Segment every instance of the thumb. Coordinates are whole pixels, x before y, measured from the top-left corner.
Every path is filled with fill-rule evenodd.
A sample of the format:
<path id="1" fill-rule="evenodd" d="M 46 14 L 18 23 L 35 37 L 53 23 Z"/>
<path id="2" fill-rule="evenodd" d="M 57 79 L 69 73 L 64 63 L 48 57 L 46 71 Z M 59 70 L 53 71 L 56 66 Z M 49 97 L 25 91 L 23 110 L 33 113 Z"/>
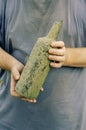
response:
<path id="1" fill-rule="evenodd" d="M 15 80 L 19 80 L 20 78 L 20 74 L 18 70 L 17 69 L 13 70 L 12 74 L 13 72 L 13 76 Z"/>

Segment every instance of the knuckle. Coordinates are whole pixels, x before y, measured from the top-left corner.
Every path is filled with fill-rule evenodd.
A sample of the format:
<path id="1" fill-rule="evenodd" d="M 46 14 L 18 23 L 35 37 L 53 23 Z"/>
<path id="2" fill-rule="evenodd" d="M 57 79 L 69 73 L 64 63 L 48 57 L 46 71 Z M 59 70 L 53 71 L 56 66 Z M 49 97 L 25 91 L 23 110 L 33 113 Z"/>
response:
<path id="1" fill-rule="evenodd" d="M 65 55 L 64 57 L 64 62 L 65 60 Z"/>
<path id="2" fill-rule="evenodd" d="M 58 62 L 62 61 L 64 59 L 60 56 L 57 56 L 55 60 Z"/>
<path id="3" fill-rule="evenodd" d="M 60 41 L 63 46 L 64 46 L 64 42 L 62 41 Z"/>
<path id="4" fill-rule="evenodd" d="M 65 55 L 65 49 L 64 48 L 60 51 L 60 55 Z"/>
<path id="5" fill-rule="evenodd" d="M 55 52 L 55 50 L 53 49 L 51 51 L 53 55 Z"/>
<path id="6" fill-rule="evenodd" d="M 61 62 L 57 63 L 56 64 L 56 68 L 61 68 L 62 64 Z"/>
<path id="7" fill-rule="evenodd" d="M 66 51 L 65 45 L 63 48 L 64 55 Z"/>
<path id="8" fill-rule="evenodd" d="M 62 55 L 60 56 L 64 55 L 64 51 L 62 49 L 59 53 L 59 55 Z"/>
<path id="9" fill-rule="evenodd" d="M 62 57 L 62 62 L 66 61 L 65 60 L 65 56 Z"/>
<path id="10" fill-rule="evenodd" d="M 57 63 L 57 68 L 61 68 L 62 64 L 61 63 Z"/>

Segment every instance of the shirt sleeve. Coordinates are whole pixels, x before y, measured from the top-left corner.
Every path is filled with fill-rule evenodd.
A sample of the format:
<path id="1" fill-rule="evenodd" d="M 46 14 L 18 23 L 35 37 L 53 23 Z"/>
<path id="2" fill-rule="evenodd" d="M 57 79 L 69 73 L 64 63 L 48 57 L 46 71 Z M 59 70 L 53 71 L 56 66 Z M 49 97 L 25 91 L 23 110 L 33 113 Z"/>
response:
<path id="1" fill-rule="evenodd" d="M 0 48 L 1 46 L 4 50 L 5 46 L 5 12 L 6 4 L 6 0 L 0 0 Z"/>

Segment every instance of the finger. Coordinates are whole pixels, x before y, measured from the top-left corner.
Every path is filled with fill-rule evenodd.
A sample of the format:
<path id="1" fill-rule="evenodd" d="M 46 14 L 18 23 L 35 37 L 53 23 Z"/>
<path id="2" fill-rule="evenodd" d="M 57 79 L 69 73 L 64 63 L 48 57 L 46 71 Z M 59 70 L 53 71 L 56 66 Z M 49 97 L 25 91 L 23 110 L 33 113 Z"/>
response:
<path id="1" fill-rule="evenodd" d="M 18 72 L 15 68 L 12 72 L 13 76 L 15 80 L 19 80 L 20 79 L 20 75 L 19 70 Z"/>
<path id="2" fill-rule="evenodd" d="M 12 91 L 12 96 L 19 98 L 22 100 L 27 101 L 32 103 L 36 103 L 36 99 L 31 100 L 26 98 L 21 97 L 19 94 L 14 91 Z"/>
<path id="3" fill-rule="evenodd" d="M 20 95 L 15 91 L 15 87 L 17 80 L 16 82 L 13 75 L 11 75 L 11 80 L 10 87 L 11 85 L 10 90 L 11 97 L 12 96 L 20 97 Z"/>
<path id="4" fill-rule="evenodd" d="M 21 97 L 20 98 L 20 99 L 31 103 L 36 103 L 37 102 L 36 99 L 31 99 L 33 100 Z"/>
<path id="5" fill-rule="evenodd" d="M 13 75 L 11 75 L 11 79 L 10 86 L 13 88 L 15 85 L 14 79 Z"/>
<path id="6" fill-rule="evenodd" d="M 42 93 L 44 90 L 44 88 L 42 86 L 40 90 Z"/>
<path id="7" fill-rule="evenodd" d="M 51 62 L 50 65 L 52 67 L 57 68 L 61 68 L 62 66 L 62 62 L 60 63 Z"/>
<path id="8" fill-rule="evenodd" d="M 23 97 L 18 94 L 15 90 L 11 90 L 11 96 L 13 96 L 21 99 L 22 100 L 27 101 L 32 103 L 36 103 L 36 99 L 31 100 Z"/>
<path id="9" fill-rule="evenodd" d="M 65 55 L 65 48 L 62 49 L 52 48 L 50 49 L 49 50 L 49 54 L 61 56 Z"/>
<path id="10" fill-rule="evenodd" d="M 11 89 L 11 96 L 13 96 L 21 99 L 22 100 L 27 101 L 32 103 L 36 103 L 36 99 L 31 100 L 23 97 L 19 95 L 16 91 Z"/>
<path id="11" fill-rule="evenodd" d="M 55 41 L 51 43 L 51 47 L 56 48 L 60 48 L 64 47 L 64 42 L 62 41 Z"/>
<path id="12" fill-rule="evenodd" d="M 59 62 L 64 62 L 65 60 L 65 56 L 61 56 L 49 55 L 49 60 Z"/>
<path id="13" fill-rule="evenodd" d="M 10 87 L 11 85 L 10 90 L 11 96 L 13 93 L 13 92 L 15 89 L 16 82 L 12 74 L 11 76 L 11 80 Z"/>
<path id="14" fill-rule="evenodd" d="M 22 97 L 14 90 L 11 90 L 11 96 L 13 96 L 18 98 Z"/>

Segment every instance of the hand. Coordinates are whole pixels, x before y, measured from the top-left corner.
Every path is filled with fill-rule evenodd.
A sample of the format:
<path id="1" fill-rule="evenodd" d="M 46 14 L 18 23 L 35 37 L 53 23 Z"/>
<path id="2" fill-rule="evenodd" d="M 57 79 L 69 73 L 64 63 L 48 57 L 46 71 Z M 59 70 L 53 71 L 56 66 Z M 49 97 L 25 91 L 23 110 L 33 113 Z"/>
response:
<path id="1" fill-rule="evenodd" d="M 49 60 L 51 60 L 50 66 L 55 68 L 59 68 L 62 67 L 63 63 L 64 65 L 65 57 L 65 49 L 64 42 L 60 41 L 55 41 L 51 43 L 51 48 L 49 50 Z"/>
<path id="2" fill-rule="evenodd" d="M 17 64 L 12 67 L 11 72 L 11 86 L 10 91 L 11 95 L 19 98 L 22 100 L 23 100 L 34 103 L 36 102 L 35 98 L 34 100 L 30 100 L 26 98 L 22 97 L 15 91 L 15 87 L 17 82 L 20 78 L 21 72 L 23 71 L 24 65 L 22 63 L 18 62 Z"/>

